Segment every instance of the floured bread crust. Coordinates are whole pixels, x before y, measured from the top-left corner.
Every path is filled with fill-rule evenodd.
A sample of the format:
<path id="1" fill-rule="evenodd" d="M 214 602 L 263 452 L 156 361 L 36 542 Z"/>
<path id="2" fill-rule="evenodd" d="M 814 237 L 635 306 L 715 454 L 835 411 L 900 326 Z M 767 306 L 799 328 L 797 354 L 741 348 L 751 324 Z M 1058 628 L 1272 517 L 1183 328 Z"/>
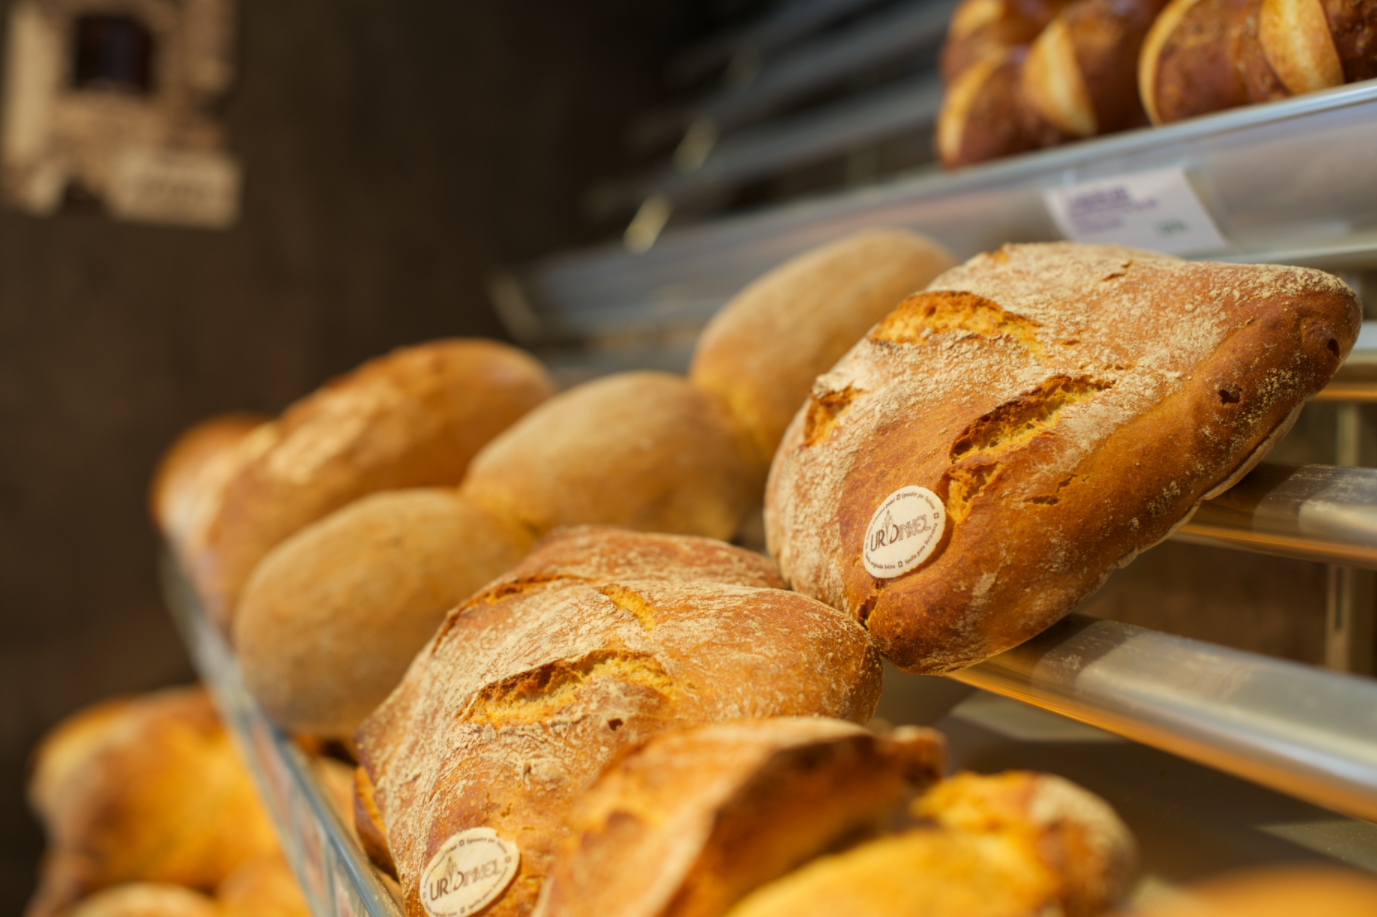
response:
<path id="1" fill-rule="evenodd" d="M 776 455 L 765 505 L 769 546 L 793 588 L 844 609 L 865 624 L 888 657 L 905 670 L 937 673 L 964 667 L 1016 645 L 1054 623 L 1103 583 L 1110 572 L 1178 526 L 1210 491 L 1262 456 L 1274 432 L 1331 377 L 1356 340 L 1362 307 L 1349 287 L 1326 273 L 1302 268 L 1194 263 L 1117 246 L 1013 245 L 955 268 L 900 306 L 818 382 Z M 862 543 L 875 511 L 890 495 L 907 486 L 927 488 L 943 501 L 948 518 L 941 542 L 924 563 L 896 578 L 877 579 L 862 564 Z"/>
<path id="2" fill-rule="evenodd" d="M 879 658 L 863 630 L 842 613 L 795 593 L 752 585 L 723 584 L 703 577 L 712 562 L 677 570 L 661 565 L 653 579 L 559 580 L 559 574 L 515 578 L 480 593 L 451 614 L 429 647 L 417 656 L 402 683 L 357 733 L 359 749 L 383 832 L 402 885 L 407 915 L 420 917 L 422 875 L 446 841 L 467 829 L 488 828 L 520 850 L 519 871 L 486 915 L 525 914 L 533 906 L 571 802 L 619 755 L 664 729 L 733 718 L 820 715 L 865 722 L 872 714 L 880 690 Z M 581 566 L 558 537 L 551 548 L 559 562 L 546 565 L 539 547 L 524 564 L 530 570 Z M 591 546 L 583 570 L 598 568 L 597 549 Z M 738 550 L 714 545 L 712 553 Z"/>

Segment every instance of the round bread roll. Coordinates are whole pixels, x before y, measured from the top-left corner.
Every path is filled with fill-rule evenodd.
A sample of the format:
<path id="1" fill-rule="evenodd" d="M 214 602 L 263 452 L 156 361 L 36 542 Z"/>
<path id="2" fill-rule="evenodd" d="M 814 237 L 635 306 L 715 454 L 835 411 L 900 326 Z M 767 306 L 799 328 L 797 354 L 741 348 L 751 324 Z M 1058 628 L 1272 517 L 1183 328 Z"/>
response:
<path id="1" fill-rule="evenodd" d="M 809 392 L 815 377 L 832 365 L 863 336 L 864 332 L 906 295 L 920 289 L 955 263 L 949 253 L 928 238 L 904 230 L 882 229 L 857 233 L 807 251 L 760 277 L 728 303 L 704 329 L 697 345 L 689 375 L 694 385 L 721 396 L 754 445 L 760 486 L 786 426 Z"/>
<path id="2" fill-rule="evenodd" d="M 240 468 L 226 487 L 221 507 L 210 527 L 206 555 L 196 566 L 197 583 L 210 615 L 227 633 L 241 590 L 262 557 L 293 533 L 360 497 L 380 490 L 459 484 L 471 457 L 485 444 L 553 392 L 553 385 L 540 364 L 521 350 L 486 340 L 453 340 L 402 349 L 368 363 L 292 405 L 274 426 L 273 441 Z"/>
<path id="3" fill-rule="evenodd" d="M 1242 67 L 1250 98 L 1259 102 L 1293 96 L 1377 77 L 1377 6 L 1365 0 L 1260 0 L 1250 20 Z"/>
<path id="4" fill-rule="evenodd" d="M 999 56 L 988 56 L 969 67 L 953 81 L 944 98 L 936 129 L 935 142 L 938 155 L 945 167 L 956 168 L 1031 150 L 1054 142 L 1058 135 L 1025 104 L 1022 94 L 1022 75 L 1027 48 L 1012 48 Z"/>
<path id="5" fill-rule="evenodd" d="M 245 858 L 277 850 L 274 832 L 247 773 L 203 690 L 197 688 L 167 690 L 103 708 L 59 729 L 35 752 L 33 791 L 50 845 L 39 890 L 29 911 L 33 915 L 54 914 L 95 890 L 126 882 L 163 882 L 210 890 Z"/>
<path id="6" fill-rule="evenodd" d="M 139 882 L 126 884 L 99 892 L 82 901 L 65 913 L 62 917 L 226 917 L 215 901 L 205 895 L 184 887 L 162 883 Z"/>
<path id="7" fill-rule="evenodd" d="M 961 0 L 953 12 L 939 59 L 939 70 L 944 84 L 949 86 L 970 67 L 988 58 L 1004 58 L 1011 50 L 1028 46 L 1070 0 Z"/>
<path id="8" fill-rule="evenodd" d="M 882 737 L 848 722 L 813 717 L 736 721 L 662 734 L 614 763 L 579 801 L 570 819 L 571 830 L 555 858 L 535 917 L 585 917 L 719 915 L 750 891 L 860 832 L 872 832 L 915 791 L 941 778 L 944 741 L 935 731 L 909 728 Z"/>
<path id="9" fill-rule="evenodd" d="M 1251 17 L 1255 15 L 1259 0 L 1172 0 L 1157 18 L 1145 38 L 1139 61 L 1139 94 L 1144 107 L 1153 124 L 1165 124 L 1246 104 L 1250 101 L 1241 65 Z"/>
<path id="10" fill-rule="evenodd" d="M 759 475 L 750 448 L 719 398 L 679 377 L 659 372 L 632 372 L 598 379 L 565 391 L 529 414 L 476 455 L 460 491 L 480 503 L 521 522 L 539 535 L 561 525 L 608 524 L 646 531 L 731 538 L 745 514 L 759 500 Z"/>
<path id="11" fill-rule="evenodd" d="M 1025 641 L 1064 616 L 1118 568 L 1169 535 L 1203 501 L 1244 475 L 1290 427 L 1305 400 L 1326 385 L 1357 337 L 1362 305 L 1342 280 L 1312 269 L 1191 262 L 1122 247 L 1053 243 L 1009 246 L 955 268 L 900 306 L 817 385 L 777 453 L 765 504 L 769 548 L 793 588 L 852 614 L 896 665 L 911 672 L 940 673 L 968 666 Z"/>
<path id="12" fill-rule="evenodd" d="M 246 684 L 270 718 L 288 730 L 329 737 L 348 737 L 398 683 L 412 659 L 434 633 L 448 611 L 517 562 L 531 545 L 532 537 L 522 526 L 477 506 L 451 489 L 426 488 L 383 492 L 361 499 L 294 534 L 266 556 L 246 585 L 234 622 L 234 643 Z"/>
<path id="13" fill-rule="evenodd" d="M 216 890 L 216 896 L 222 917 L 312 917 L 309 907 L 284 857 L 279 853 L 252 858 L 242 863 L 220 883 Z"/>
<path id="14" fill-rule="evenodd" d="M 1370 917 L 1377 912 L 1377 878 L 1354 870 L 1308 864 L 1304 865 L 1277 865 L 1237 873 L 1198 884 L 1189 888 L 1186 894 L 1168 903 L 1133 910 L 1132 917 L 1293 917 L 1312 914 L 1327 917 Z"/>
<path id="15" fill-rule="evenodd" d="M 358 747 L 380 831 L 400 880 L 407 915 L 424 917 L 423 896 L 447 908 L 488 906 L 486 917 L 524 915 L 534 905 L 554 848 L 563 836 L 569 807 L 611 760 L 668 728 L 742 717 L 829 716 L 867 722 L 879 697 L 881 673 L 878 656 L 857 624 L 825 605 L 779 589 L 713 583 L 693 564 L 681 579 L 665 568 L 655 580 L 566 581 L 542 588 L 480 594 L 454 611 L 398 687 L 358 731 Z M 469 853 L 456 853 L 460 841 L 492 854 L 469 866 Z M 481 869 L 468 884 L 457 881 L 457 870 Z"/>

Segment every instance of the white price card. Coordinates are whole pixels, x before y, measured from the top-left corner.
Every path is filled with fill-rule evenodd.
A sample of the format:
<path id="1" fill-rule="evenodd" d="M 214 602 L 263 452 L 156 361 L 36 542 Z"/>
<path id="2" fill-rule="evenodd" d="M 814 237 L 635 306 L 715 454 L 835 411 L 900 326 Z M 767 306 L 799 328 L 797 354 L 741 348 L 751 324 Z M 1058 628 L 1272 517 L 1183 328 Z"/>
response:
<path id="1" fill-rule="evenodd" d="M 1114 243 L 1176 254 L 1190 254 L 1227 248 L 1227 242 L 1197 196 L 1183 169 L 1173 168 L 1138 173 L 1073 185 L 1044 189 L 1044 197 L 1053 219 L 1064 236 L 1073 241 L 1088 243 Z"/>

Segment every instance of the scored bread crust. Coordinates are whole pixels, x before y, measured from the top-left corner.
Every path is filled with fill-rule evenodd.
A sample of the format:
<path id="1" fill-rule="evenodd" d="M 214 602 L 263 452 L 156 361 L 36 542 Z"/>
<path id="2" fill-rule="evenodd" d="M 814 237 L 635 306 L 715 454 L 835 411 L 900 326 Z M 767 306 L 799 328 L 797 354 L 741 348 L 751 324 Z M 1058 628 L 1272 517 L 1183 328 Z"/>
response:
<path id="1" fill-rule="evenodd" d="M 1165 124 L 1246 104 L 1249 98 L 1241 64 L 1248 35 L 1249 17 L 1255 15 L 1260 0 L 1172 0 L 1157 18 L 1145 39 L 1139 61 L 1139 91 L 1142 102 L 1153 124 Z"/>
<path id="2" fill-rule="evenodd" d="M 908 796 L 941 778 L 944 746 L 940 733 L 909 727 L 883 737 L 844 721 L 815 718 L 731 721 L 661 735 L 616 762 L 578 802 L 536 911 L 537 917 L 701 917 L 722 913 L 745 894 L 841 841 L 875 830 Z"/>
<path id="3" fill-rule="evenodd" d="M 487 915 L 525 914 L 533 905 L 570 804 L 616 756 L 666 728 L 740 717 L 823 715 L 865 722 L 877 703 L 881 677 L 878 656 L 861 627 L 829 607 L 785 590 L 711 582 L 694 569 L 679 578 L 662 568 L 657 579 L 559 583 L 515 580 L 508 590 L 487 590 L 451 613 L 432 643 L 417 656 L 400 686 L 360 728 L 357 745 L 402 887 L 407 915 L 421 917 L 420 884 L 424 870 L 446 840 L 466 829 L 488 827 L 520 849 L 520 871 Z"/>
<path id="4" fill-rule="evenodd" d="M 272 436 L 226 485 L 220 509 L 209 528 L 207 550 L 193 571 L 209 615 L 227 634 L 243 585 L 266 554 L 292 534 L 355 499 L 380 490 L 459 484 L 471 457 L 491 439 L 553 393 L 553 384 L 538 361 L 516 348 L 486 340 L 450 340 L 403 349 L 371 361 L 298 401 L 271 427 Z"/>
<path id="5" fill-rule="evenodd" d="M 909 671 L 945 672 L 972 664 L 1028 639 L 1065 615 L 1118 567 L 1171 533 L 1209 493 L 1262 458 L 1274 434 L 1332 375 L 1356 339 L 1362 309 L 1352 291 L 1334 276 L 1303 268 L 1193 263 L 1130 248 L 1055 244 L 1011 245 L 952 270 L 896 310 L 815 386 L 776 456 L 765 506 L 769 546 L 793 588 L 844 609 L 866 625 L 889 659 Z M 862 542 L 873 515 L 886 498 L 907 485 L 928 488 L 946 505 L 947 527 L 933 555 L 899 578 L 877 579 L 862 564 Z"/>

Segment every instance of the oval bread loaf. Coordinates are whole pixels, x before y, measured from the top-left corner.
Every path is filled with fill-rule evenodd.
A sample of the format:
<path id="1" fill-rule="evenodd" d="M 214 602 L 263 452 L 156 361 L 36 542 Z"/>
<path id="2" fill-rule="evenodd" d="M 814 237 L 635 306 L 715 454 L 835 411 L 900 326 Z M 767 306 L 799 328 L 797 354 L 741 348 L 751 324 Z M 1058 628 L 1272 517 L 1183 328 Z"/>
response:
<path id="1" fill-rule="evenodd" d="M 719 583 L 702 578 L 717 561 L 690 565 L 681 578 L 662 566 L 656 579 L 536 580 L 517 577 L 508 589 L 486 591 L 452 612 L 428 648 L 417 656 L 402 683 L 358 731 L 358 745 L 380 831 L 399 876 L 407 915 L 424 917 L 423 897 L 446 900 L 455 845 L 472 840 L 511 858 L 447 905 L 474 904 L 468 894 L 492 894 L 489 917 L 525 914 L 534 904 L 571 803 L 617 756 L 667 728 L 738 717 L 824 715 L 865 722 L 877 703 L 881 675 L 877 653 L 854 621 L 820 603 L 777 589 Z M 749 564 L 732 565 L 733 574 L 754 577 Z M 695 542 L 719 557 L 729 547 Z M 597 566 L 597 549 L 590 545 L 587 566 Z"/>
<path id="2" fill-rule="evenodd" d="M 730 538 L 758 497 L 760 484 L 749 446 L 720 399 L 677 376 L 655 372 L 633 372 L 598 379 L 567 390 L 535 410 L 475 456 L 461 491 L 477 502 L 519 521 L 540 535 L 560 525 L 607 524 L 648 531 Z"/>
<path id="3" fill-rule="evenodd" d="M 882 229 L 857 233 L 803 253 L 754 281 L 718 312 L 703 331 L 695 350 L 689 377 L 695 385 L 720 396 L 752 440 L 759 469 L 759 488 L 786 426 L 809 391 L 814 378 L 836 362 L 880 318 L 909 293 L 921 289 L 955 262 L 945 249 L 925 237 L 904 230 Z"/>
<path id="4" fill-rule="evenodd" d="M 1301 268 L 1193 263 L 1133 249 L 1057 243 L 1009 246 L 950 271 L 897 309 L 815 386 L 776 456 L 765 506 L 770 549 L 793 588 L 845 610 L 865 624 L 891 661 L 909 671 L 941 673 L 972 664 L 1024 641 L 1059 619 L 1136 554 L 1168 536 L 1204 500 L 1244 474 L 1287 429 L 1305 400 L 1325 385 L 1355 341 L 1362 307 L 1348 287 L 1327 273 Z"/>
<path id="5" fill-rule="evenodd" d="M 381 490 L 459 484 L 471 457 L 485 444 L 553 392 L 553 385 L 539 363 L 520 350 L 488 340 L 453 340 L 406 348 L 372 361 L 292 405 L 275 425 L 275 440 L 241 468 L 226 487 L 220 511 L 211 525 L 204 563 L 197 565 L 198 586 L 210 615 L 227 633 L 241 590 L 261 559 L 288 536 L 359 497 Z"/>
<path id="6" fill-rule="evenodd" d="M 520 560 L 533 542 L 525 527 L 480 508 L 451 489 L 428 488 L 388 491 L 363 498 L 296 533 L 270 552 L 247 583 L 234 622 L 234 643 L 246 683 L 272 720 L 287 729 L 321 736 L 348 737 L 400 681 L 409 663 L 442 622 L 445 613 Z"/>

